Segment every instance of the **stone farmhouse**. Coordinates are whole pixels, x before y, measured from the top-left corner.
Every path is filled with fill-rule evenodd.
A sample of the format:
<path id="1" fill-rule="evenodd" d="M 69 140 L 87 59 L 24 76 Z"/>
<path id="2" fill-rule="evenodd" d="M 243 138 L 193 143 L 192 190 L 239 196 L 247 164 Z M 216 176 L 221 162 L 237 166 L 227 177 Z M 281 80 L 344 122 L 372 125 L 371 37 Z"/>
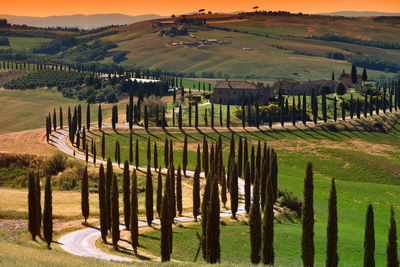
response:
<path id="1" fill-rule="evenodd" d="M 257 100 L 260 105 L 264 105 L 269 103 L 270 98 L 274 97 L 276 94 L 272 87 L 266 86 L 262 83 L 254 83 L 246 81 L 233 81 L 225 80 L 223 81 L 217 81 L 214 87 L 214 91 L 210 99 L 211 103 L 222 104 L 241 105 L 243 100 L 247 102 L 250 99 L 254 104 Z"/>
<path id="2" fill-rule="evenodd" d="M 351 74 L 346 74 L 344 69 L 340 77 L 341 82 L 347 87 L 350 87 L 354 85 L 351 78 Z M 355 85 L 362 85 L 362 77 L 361 75 L 357 75 L 357 81 Z"/>
<path id="3" fill-rule="evenodd" d="M 337 82 L 332 80 L 324 80 L 324 79 L 305 82 L 301 82 L 294 80 L 288 79 L 284 79 L 286 80 L 280 80 L 274 83 L 273 87 L 275 91 L 279 92 L 279 89 L 282 90 L 284 95 L 295 95 L 302 94 L 311 95 L 313 90 L 318 93 L 321 86 L 325 86 L 329 87 L 331 93 L 333 93 L 335 89 Z"/>

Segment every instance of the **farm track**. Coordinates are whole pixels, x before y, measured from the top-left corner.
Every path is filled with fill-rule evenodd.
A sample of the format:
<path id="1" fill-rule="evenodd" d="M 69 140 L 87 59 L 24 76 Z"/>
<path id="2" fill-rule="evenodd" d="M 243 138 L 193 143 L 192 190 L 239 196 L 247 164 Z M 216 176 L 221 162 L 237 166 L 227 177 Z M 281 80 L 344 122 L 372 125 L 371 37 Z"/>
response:
<path id="1" fill-rule="evenodd" d="M 71 232 L 64 235 L 58 240 L 59 246 L 68 253 L 78 256 L 89 257 L 106 260 L 113 261 L 127 262 L 140 261 L 136 259 L 110 254 L 96 247 L 95 242 L 101 237 L 100 230 L 97 226 L 92 228 L 87 228 Z M 64 129 L 58 131 L 52 135 L 52 144 L 64 153 L 79 159 L 85 160 L 85 156 L 76 152 L 75 157 L 74 152 L 67 144 L 68 131 Z M 175 223 L 190 222 L 194 221 L 194 217 L 190 216 L 186 216 L 182 217 L 178 217 L 174 219 Z M 245 213 L 244 202 L 240 200 L 239 204 L 237 214 L 241 214 Z M 244 194 L 244 181 L 239 179 L 239 194 Z M 228 217 L 232 215 L 231 211 L 225 211 L 220 213 L 220 217 Z M 147 222 L 145 221 L 139 221 L 139 227 L 147 227 Z M 190 177 L 194 177 L 194 171 L 187 171 L 186 175 Z M 160 225 L 160 220 L 153 220 L 152 225 Z M 106 162 L 98 159 L 95 164 L 106 164 Z M 145 172 L 147 171 L 147 167 L 139 167 L 138 169 Z M 119 124 L 118 127 L 121 128 L 127 127 L 127 124 Z M 125 225 L 120 223 L 120 228 L 121 230 L 125 229 Z M 168 169 L 162 169 L 162 173 L 166 173 Z M 113 163 L 113 166 L 118 167 L 118 163 Z M 203 179 L 205 176 L 203 172 L 200 175 Z M 134 169 L 134 166 L 130 165 L 130 169 Z M 89 161 L 94 161 L 90 156 Z M 156 171 L 153 167 L 151 171 Z"/>

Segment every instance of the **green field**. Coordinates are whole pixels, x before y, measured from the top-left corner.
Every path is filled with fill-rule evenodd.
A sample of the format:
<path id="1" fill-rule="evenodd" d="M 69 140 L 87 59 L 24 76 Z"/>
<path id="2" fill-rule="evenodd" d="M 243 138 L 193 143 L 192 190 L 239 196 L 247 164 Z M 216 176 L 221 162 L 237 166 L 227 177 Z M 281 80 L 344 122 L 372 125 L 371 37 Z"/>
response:
<path id="1" fill-rule="evenodd" d="M 11 46 L 0 46 L 0 49 L 6 49 L 10 48 L 16 50 L 30 50 L 33 48 L 37 47 L 41 44 L 44 43 L 49 42 L 53 39 L 46 38 L 34 37 L 6 37 L 9 39 L 10 45 Z"/>
<path id="2" fill-rule="evenodd" d="M 279 167 L 279 188 L 291 191 L 301 198 L 303 187 L 303 179 L 307 162 L 311 161 L 314 167 L 315 189 L 315 218 L 316 266 L 323 266 L 325 261 L 327 206 L 331 178 L 337 178 L 339 225 L 339 250 L 340 264 L 347 266 L 361 266 L 363 257 L 363 233 L 366 208 L 369 203 L 374 204 L 376 241 L 376 266 L 384 266 L 390 206 L 394 205 L 395 211 L 399 215 L 400 197 L 400 161 L 398 157 L 400 128 L 397 123 L 390 133 L 354 131 L 327 132 L 322 130 L 282 132 L 236 132 L 238 136 L 247 137 L 251 145 L 256 145 L 257 141 L 265 142 L 277 150 Z M 301 252 L 300 245 L 301 225 L 296 223 L 276 224 L 275 239 L 276 261 L 279 266 L 301 265 Z M 232 226 L 221 226 L 222 262 L 249 263 L 250 246 L 247 226 L 239 223 Z M 200 230 L 199 226 L 192 227 L 175 229 L 173 259 L 189 261 L 193 260 L 198 243 L 192 241 Z M 224 155 L 225 164 L 228 154 L 229 141 L 231 134 L 227 132 L 215 133 L 188 133 L 189 150 L 189 169 L 194 169 L 195 150 L 205 134 L 210 142 L 217 140 L 220 133 L 225 144 Z M 121 144 L 122 157 L 127 159 L 129 138 L 127 133 L 111 134 L 106 135 L 107 156 L 114 157 L 114 140 L 119 140 Z M 158 245 L 159 231 L 153 231 L 142 236 L 141 243 L 145 248 L 156 255 L 160 253 Z M 183 134 L 172 133 L 174 145 L 174 161 L 176 166 L 182 163 L 182 148 Z M 159 161 L 163 167 L 163 143 L 167 135 L 154 133 L 150 140 L 157 142 Z M 147 135 L 138 134 L 133 137 L 139 140 L 141 160 L 145 158 Z"/>

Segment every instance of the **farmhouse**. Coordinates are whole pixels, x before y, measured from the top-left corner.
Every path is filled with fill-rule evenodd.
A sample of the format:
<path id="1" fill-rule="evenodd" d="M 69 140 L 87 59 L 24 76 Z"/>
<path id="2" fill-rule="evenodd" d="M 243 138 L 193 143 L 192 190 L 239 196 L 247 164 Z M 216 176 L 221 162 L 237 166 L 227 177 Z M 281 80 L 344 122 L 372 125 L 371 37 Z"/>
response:
<path id="1" fill-rule="evenodd" d="M 347 87 L 349 87 L 353 86 L 353 83 L 351 78 L 351 74 L 346 74 L 344 69 L 340 77 L 341 82 Z M 356 81 L 355 85 L 361 85 L 362 83 L 362 77 L 361 75 L 357 75 L 357 83 Z"/>
<path id="2" fill-rule="evenodd" d="M 249 99 L 254 102 L 257 100 L 259 104 L 266 104 L 270 101 L 268 100 L 275 95 L 272 87 L 266 86 L 262 83 L 253 83 L 245 81 L 232 81 L 226 80 L 224 81 L 217 81 L 214 87 L 214 91 L 210 99 L 214 103 L 221 104 L 225 104 L 240 105 L 242 102 L 242 100 Z"/>
<path id="3" fill-rule="evenodd" d="M 283 94 L 288 95 L 295 95 L 302 94 L 311 95 L 313 90 L 318 93 L 322 85 L 323 86 L 327 86 L 329 89 L 330 93 L 333 93 L 337 82 L 332 80 L 326 80 L 324 79 L 305 82 L 301 82 L 294 80 L 290 79 L 286 79 L 284 80 L 280 80 L 274 83 L 273 87 L 278 93 L 279 89 L 281 89 Z"/>

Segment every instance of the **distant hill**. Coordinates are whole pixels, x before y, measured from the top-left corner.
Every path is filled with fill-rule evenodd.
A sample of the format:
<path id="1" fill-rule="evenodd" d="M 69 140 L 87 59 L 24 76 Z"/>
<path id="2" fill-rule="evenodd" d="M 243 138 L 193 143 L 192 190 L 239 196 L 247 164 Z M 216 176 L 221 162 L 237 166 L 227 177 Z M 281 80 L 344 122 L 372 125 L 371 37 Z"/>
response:
<path id="1" fill-rule="evenodd" d="M 107 26 L 110 25 L 121 25 L 130 24 L 141 21 L 161 18 L 161 16 L 154 14 L 149 14 L 136 16 L 132 16 L 121 14 L 101 14 L 85 15 L 79 14 L 73 15 L 59 16 L 39 17 L 19 16 L 0 14 L 0 18 L 4 18 L 8 20 L 12 24 L 23 24 L 31 26 L 42 27 L 55 27 L 59 26 L 64 27 L 77 27 L 83 29 L 89 29 Z"/>
<path id="2" fill-rule="evenodd" d="M 342 16 L 349 17 L 368 17 L 387 16 L 400 16 L 400 13 L 389 13 L 385 12 L 369 11 L 335 11 L 337 12 L 325 13 L 320 13 L 320 15 Z"/>

